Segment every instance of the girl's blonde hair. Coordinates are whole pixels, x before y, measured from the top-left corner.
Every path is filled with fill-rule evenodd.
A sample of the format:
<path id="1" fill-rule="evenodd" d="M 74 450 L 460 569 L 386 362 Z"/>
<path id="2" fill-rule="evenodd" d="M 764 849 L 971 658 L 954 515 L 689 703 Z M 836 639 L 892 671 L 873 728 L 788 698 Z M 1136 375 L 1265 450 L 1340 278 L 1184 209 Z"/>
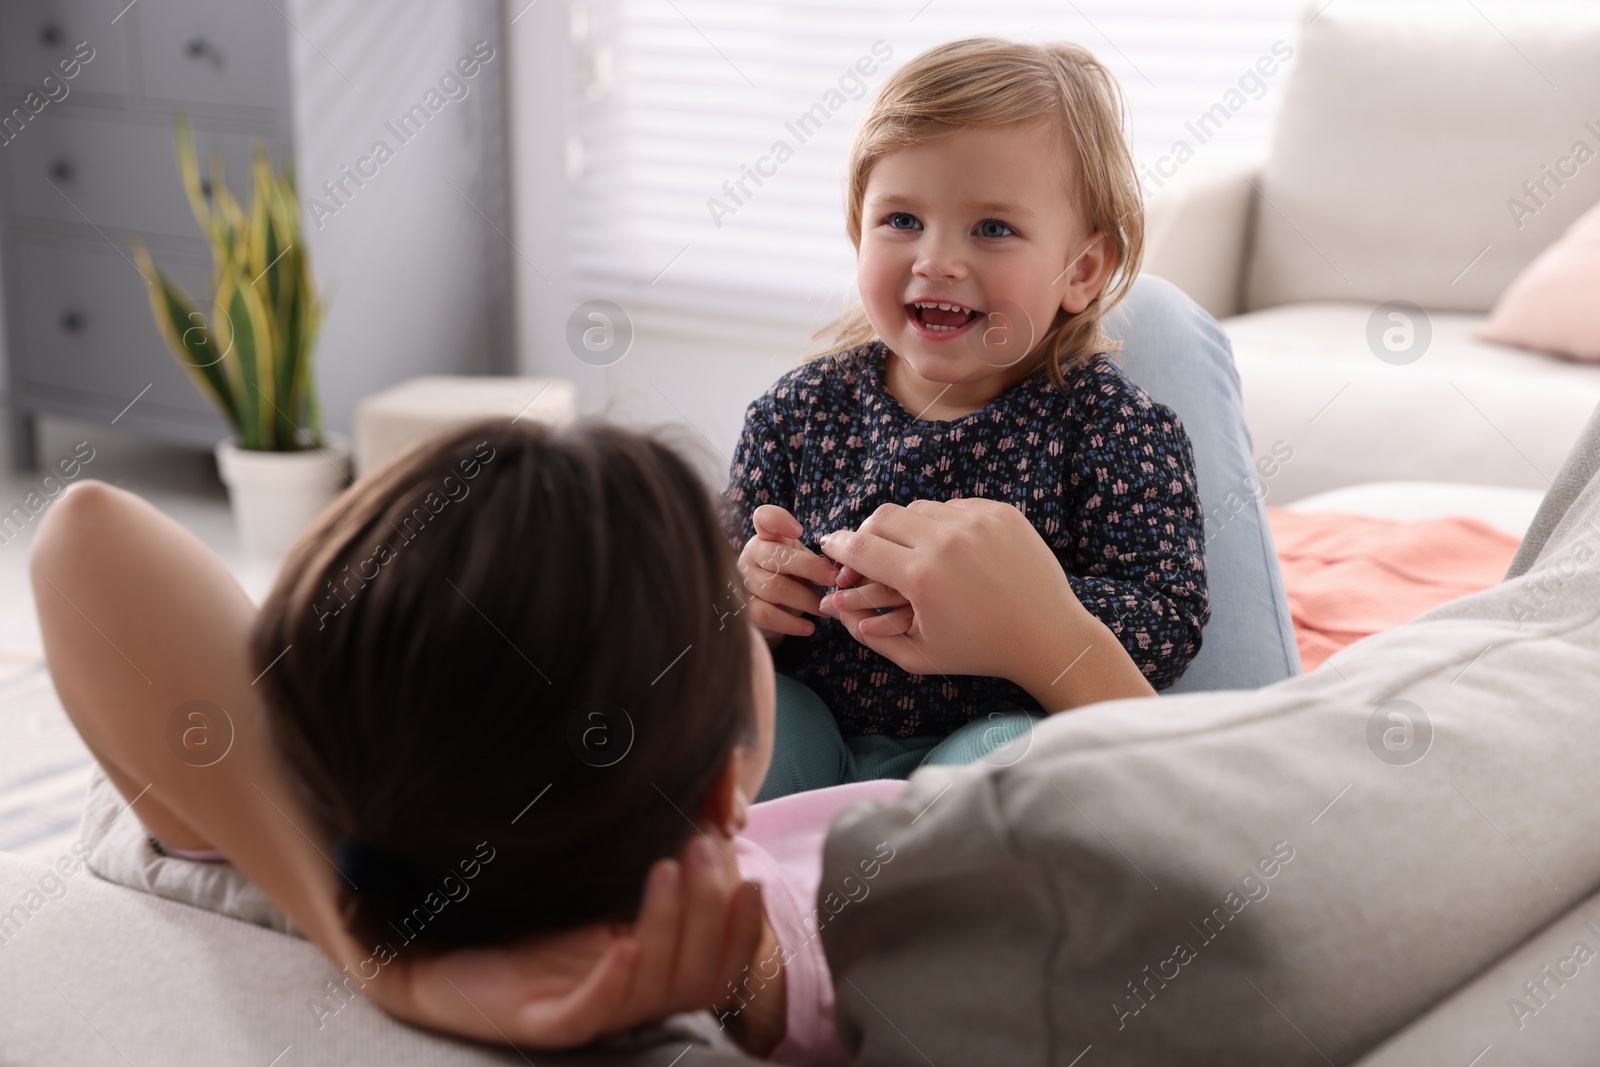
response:
<path id="1" fill-rule="evenodd" d="M 1144 235 L 1143 200 L 1132 157 L 1123 134 L 1125 110 L 1118 82 L 1089 51 L 1073 43 L 1029 44 L 991 37 L 974 37 L 939 45 L 915 57 L 886 81 L 855 134 L 848 170 L 846 230 L 854 247 L 860 248 L 864 194 L 872 167 L 887 154 L 971 127 L 990 127 L 1042 118 L 1054 119 L 1074 162 L 1075 206 L 1091 233 L 1103 233 L 1112 244 L 1117 262 L 1102 291 L 1077 315 L 1060 310 L 1033 350 L 1048 353 L 1044 365 L 1052 381 L 1064 387 L 1064 372 L 1095 354 L 1121 347 L 1102 330 L 1101 318 L 1125 296 L 1140 268 Z M 809 357 L 816 358 L 879 339 L 858 301 L 811 339 L 826 346 Z"/>

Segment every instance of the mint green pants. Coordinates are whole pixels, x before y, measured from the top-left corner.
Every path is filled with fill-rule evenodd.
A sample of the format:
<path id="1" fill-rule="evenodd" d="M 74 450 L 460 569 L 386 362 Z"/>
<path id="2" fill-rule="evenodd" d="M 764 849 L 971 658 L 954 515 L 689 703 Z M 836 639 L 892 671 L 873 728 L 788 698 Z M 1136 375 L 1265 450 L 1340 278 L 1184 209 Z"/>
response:
<path id="1" fill-rule="evenodd" d="M 1041 715 L 1020 710 L 994 713 L 966 724 L 949 734 L 930 734 L 901 738 L 878 734 L 842 737 L 836 719 L 822 700 L 808 686 L 783 674 L 777 676 L 776 724 L 773 761 L 757 800 L 764 801 L 799 792 L 855 782 L 887 778 L 907 778 L 921 765 L 960 765 L 984 759 L 1009 763 L 1021 757 L 1023 746 L 1001 750 L 1011 742 L 1027 734 Z"/>

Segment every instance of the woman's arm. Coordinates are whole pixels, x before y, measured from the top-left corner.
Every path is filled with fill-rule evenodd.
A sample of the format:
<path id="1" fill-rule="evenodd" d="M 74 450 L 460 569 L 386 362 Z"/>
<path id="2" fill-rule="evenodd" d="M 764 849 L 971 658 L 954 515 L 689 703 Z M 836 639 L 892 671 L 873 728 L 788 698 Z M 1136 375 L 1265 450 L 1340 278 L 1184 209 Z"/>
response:
<path id="1" fill-rule="evenodd" d="M 36 534 L 30 568 L 47 659 L 60 698 L 80 734 L 147 829 L 167 844 L 182 848 L 217 847 L 264 891 L 334 963 L 365 979 L 360 988 L 384 1010 L 422 1026 L 489 1040 L 564 1048 L 681 1011 L 711 1008 L 753 954 L 763 926 L 759 891 L 717 865 L 662 860 L 651 872 L 637 925 L 590 926 L 533 944 L 458 952 L 431 957 L 401 953 L 372 971 L 374 953 L 355 943 L 339 918 L 332 842 L 298 802 L 264 732 L 265 712 L 246 648 L 256 609 L 221 560 L 193 535 L 134 495 L 91 480 L 74 485 L 53 506 Z M 218 741 L 229 727 L 233 737 L 224 757 L 201 767 L 179 739 L 196 700 L 207 702 Z"/>
<path id="2" fill-rule="evenodd" d="M 134 495 L 92 480 L 76 484 L 54 504 L 39 529 L 29 563 L 46 656 L 60 700 L 86 743 L 147 828 L 163 842 L 182 848 L 218 847 L 270 896 L 338 965 L 363 960 L 337 917 L 331 841 L 301 809 L 276 763 L 268 758 L 261 706 L 245 647 L 256 609 L 222 562 L 194 536 Z M 199 767 L 181 740 L 189 703 L 206 701 L 216 745 L 231 731 L 232 738 L 221 760 Z"/>
<path id="3" fill-rule="evenodd" d="M 821 539 L 825 553 L 874 582 L 898 591 L 909 604 L 915 627 L 905 633 L 905 614 L 879 616 L 865 590 L 841 589 L 825 600 L 824 610 L 845 622 L 857 639 L 909 672 L 986 675 L 1006 678 L 1025 688 L 1045 709 L 1053 712 L 1104 700 L 1154 695 L 1154 690 L 1113 633 L 1081 604 L 1054 554 L 1022 513 L 1010 504 L 979 498 L 960 498 L 945 502 L 919 500 L 906 507 L 884 504 L 856 531 L 836 531 Z"/>

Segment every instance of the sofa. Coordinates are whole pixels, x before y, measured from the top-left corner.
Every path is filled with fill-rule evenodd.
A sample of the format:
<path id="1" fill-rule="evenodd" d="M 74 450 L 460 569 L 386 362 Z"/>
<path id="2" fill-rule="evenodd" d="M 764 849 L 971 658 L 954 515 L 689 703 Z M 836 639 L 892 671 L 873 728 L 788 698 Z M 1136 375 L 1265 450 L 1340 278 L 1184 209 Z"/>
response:
<path id="1" fill-rule="evenodd" d="M 1343 0 L 1306 9 L 1270 148 L 1264 159 L 1228 160 L 1215 145 L 1191 144 L 1192 158 L 1149 171 L 1146 271 L 1169 279 L 1219 319 L 1232 341 L 1255 443 L 1287 442 L 1295 454 L 1270 489 L 1279 503 L 1352 484 L 1391 480 L 1473 483 L 1544 490 L 1600 397 L 1600 367 L 1476 339 L 1472 336 L 1508 284 L 1600 196 L 1600 141 L 1600 12 L 1567 5 L 1525 5 L 1514 15 L 1463 5 L 1430 8 Z"/>

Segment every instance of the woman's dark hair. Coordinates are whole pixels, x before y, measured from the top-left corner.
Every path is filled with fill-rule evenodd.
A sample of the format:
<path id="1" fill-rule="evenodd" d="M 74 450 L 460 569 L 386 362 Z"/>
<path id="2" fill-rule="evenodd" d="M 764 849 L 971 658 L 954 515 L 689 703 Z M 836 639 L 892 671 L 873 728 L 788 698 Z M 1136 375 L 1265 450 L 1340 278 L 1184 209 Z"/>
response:
<path id="1" fill-rule="evenodd" d="M 590 423 L 559 431 L 533 423 L 497 420 L 450 431 L 355 484 L 296 544 L 254 627 L 251 652 L 265 690 L 270 736 L 310 810 L 336 838 L 345 924 L 364 943 L 434 950 L 517 938 L 635 914 L 649 865 L 681 850 L 729 750 L 753 728 L 751 631 L 729 606 L 737 571 L 710 492 L 682 457 L 656 439 Z"/>

